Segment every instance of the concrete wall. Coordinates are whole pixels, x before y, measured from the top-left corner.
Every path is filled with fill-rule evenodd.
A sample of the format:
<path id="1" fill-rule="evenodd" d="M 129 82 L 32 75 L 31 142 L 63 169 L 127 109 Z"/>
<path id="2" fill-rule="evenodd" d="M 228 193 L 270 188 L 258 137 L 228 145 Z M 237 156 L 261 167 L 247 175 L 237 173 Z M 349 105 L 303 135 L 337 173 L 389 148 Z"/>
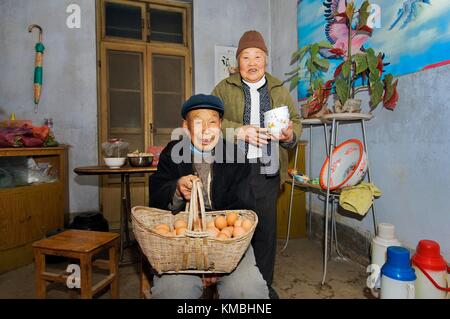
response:
<path id="1" fill-rule="evenodd" d="M 271 24 L 271 50 L 270 55 L 272 67 L 272 74 L 282 80 L 287 79 L 284 74 L 292 70 L 292 68 L 289 64 L 292 53 L 297 50 L 298 43 L 297 40 L 297 0 L 270 0 Z M 291 94 L 295 101 L 297 101 L 297 91 L 295 88 L 291 93 Z M 286 83 L 285 86 L 289 88 L 290 83 Z"/>
<path id="2" fill-rule="evenodd" d="M 214 87 L 214 51 L 215 45 L 237 47 L 239 39 L 244 32 L 252 29 L 257 30 L 262 33 L 269 51 L 271 51 L 271 27 L 270 0 L 229 0 L 225 1 L 221 0 L 193 0 L 193 30 L 194 52 L 194 81 L 195 93 L 210 93 Z"/>
<path id="3" fill-rule="evenodd" d="M 446 260 L 450 260 L 450 220 L 448 200 L 450 168 L 449 164 L 450 154 L 450 118 L 448 80 L 450 76 L 450 67 L 448 66 L 399 77 L 399 102 L 396 110 L 392 112 L 385 109 L 380 105 L 374 112 L 374 118 L 366 124 L 372 181 L 382 190 L 383 194 L 375 203 L 377 222 L 387 222 L 395 225 L 397 237 L 409 248 L 415 249 L 419 240 L 428 239 L 437 241 Z M 323 129 L 317 127 L 313 132 L 314 157 L 312 162 L 313 176 L 318 176 L 325 157 Z M 356 229 L 369 238 L 373 232 L 372 218 L 370 212 L 361 221 L 339 215 L 337 220 Z M 339 128 L 339 141 L 341 142 L 349 138 L 358 138 L 362 140 L 360 125 L 344 125 Z M 314 196 L 313 208 L 316 213 L 324 213 L 324 202 Z M 310 132 L 305 131 L 302 137 L 307 138 Z M 368 110 L 367 98 L 364 102 Z"/>
<path id="4" fill-rule="evenodd" d="M 54 122 L 54 131 L 58 141 L 70 145 L 69 158 L 70 212 L 98 209 L 98 190 L 96 177 L 77 177 L 73 172 L 73 167 L 97 164 L 97 98 L 96 75 L 95 0 L 77 0 L 76 2 L 81 8 L 81 29 L 69 29 L 66 25 L 67 14 L 66 9 L 73 0 L 1 0 L 0 6 L 0 118 L 4 119 L 13 111 L 18 119 L 32 119 L 34 124 L 42 125 L 44 118 L 52 117 Z M 34 46 L 38 38 L 36 30 L 31 35 L 27 30 L 29 24 L 38 24 L 44 29 L 43 40 L 46 49 L 44 55 L 44 71 L 43 90 L 38 112 L 34 113 L 33 92 Z"/>

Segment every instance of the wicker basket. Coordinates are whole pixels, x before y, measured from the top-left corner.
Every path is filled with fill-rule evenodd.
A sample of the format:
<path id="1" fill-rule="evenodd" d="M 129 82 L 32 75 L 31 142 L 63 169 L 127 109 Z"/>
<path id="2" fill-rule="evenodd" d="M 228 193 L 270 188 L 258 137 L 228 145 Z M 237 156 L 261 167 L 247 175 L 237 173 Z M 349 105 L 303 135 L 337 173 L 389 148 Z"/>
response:
<path id="1" fill-rule="evenodd" d="M 205 212 L 201 187 L 200 183 L 194 183 L 193 189 L 191 193 L 191 206 L 184 212 L 174 215 L 169 211 L 146 207 L 138 206 L 132 208 L 132 221 L 134 234 L 143 252 L 147 257 L 151 265 L 159 274 L 164 273 L 229 273 L 234 270 L 248 247 L 258 222 L 258 218 L 255 212 L 248 210 L 234 210 L 239 216 L 253 221 L 251 229 L 239 238 L 219 239 L 212 237 L 210 233 L 199 230 L 191 230 L 196 223 L 198 214 L 197 200 L 192 199 L 197 198 L 200 203 L 201 223 L 201 228 L 206 230 L 206 223 L 213 220 L 218 215 L 223 215 L 230 211 L 219 211 Z M 172 227 L 174 220 L 183 219 L 188 225 L 188 230 L 184 235 L 170 236 L 159 234 L 152 228 L 156 225 L 164 223 Z"/>

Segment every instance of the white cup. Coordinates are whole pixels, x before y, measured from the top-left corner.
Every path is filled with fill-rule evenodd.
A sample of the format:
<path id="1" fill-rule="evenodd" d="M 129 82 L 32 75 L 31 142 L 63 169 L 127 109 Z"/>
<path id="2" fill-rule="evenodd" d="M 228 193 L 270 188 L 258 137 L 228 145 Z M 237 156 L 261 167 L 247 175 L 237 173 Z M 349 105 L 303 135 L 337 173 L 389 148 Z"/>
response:
<path id="1" fill-rule="evenodd" d="M 288 127 L 290 118 L 288 106 L 282 106 L 273 109 L 264 113 L 264 122 L 265 128 L 267 128 L 269 133 L 277 137 L 281 136 L 281 130 Z"/>

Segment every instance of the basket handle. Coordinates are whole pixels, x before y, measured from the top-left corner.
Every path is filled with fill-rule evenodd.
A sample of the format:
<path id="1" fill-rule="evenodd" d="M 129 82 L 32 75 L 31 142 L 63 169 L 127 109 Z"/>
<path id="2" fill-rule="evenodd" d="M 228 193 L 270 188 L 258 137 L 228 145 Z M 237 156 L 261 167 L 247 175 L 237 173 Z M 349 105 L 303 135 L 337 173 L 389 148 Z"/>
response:
<path id="1" fill-rule="evenodd" d="M 197 184 L 197 192 L 200 204 L 201 223 L 202 230 L 205 231 L 206 229 L 206 217 L 204 200 L 203 195 L 203 190 L 202 185 L 199 181 Z"/>
<path id="2" fill-rule="evenodd" d="M 199 208 L 200 208 L 201 222 L 202 220 L 200 232 L 206 229 L 206 220 L 205 207 L 203 197 L 203 192 L 201 184 L 199 181 L 193 181 L 193 186 L 191 192 L 191 198 L 189 203 L 186 207 L 186 211 L 189 213 L 188 218 L 188 230 L 193 230 L 193 226 L 198 217 Z"/>

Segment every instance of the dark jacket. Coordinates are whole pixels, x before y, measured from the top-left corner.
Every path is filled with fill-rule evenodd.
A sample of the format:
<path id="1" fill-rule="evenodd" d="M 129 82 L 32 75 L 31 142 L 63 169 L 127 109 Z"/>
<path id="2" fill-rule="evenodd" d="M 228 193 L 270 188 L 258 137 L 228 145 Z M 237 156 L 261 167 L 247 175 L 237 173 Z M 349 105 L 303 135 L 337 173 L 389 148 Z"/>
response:
<path id="1" fill-rule="evenodd" d="M 211 173 L 211 198 L 212 210 L 239 209 L 248 209 L 253 210 L 255 205 L 255 198 L 249 185 L 248 179 L 250 172 L 250 166 L 246 163 L 237 163 L 236 160 L 238 152 L 236 145 L 220 140 L 219 142 L 224 146 L 225 152 L 212 164 Z M 157 172 L 150 176 L 150 206 L 167 210 L 174 196 L 178 179 L 189 174 L 194 174 L 193 164 L 184 162 L 176 164 L 170 155 L 174 147 L 181 148 L 180 155 L 184 155 L 181 146 L 182 141 L 171 141 L 162 152 L 159 160 Z M 233 158 L 234 163 L 226 162 L 226 156 L 232 156 L 229 154 L 234 154 Z M 233 149 L 233 153 L 229 152 Z"/>

